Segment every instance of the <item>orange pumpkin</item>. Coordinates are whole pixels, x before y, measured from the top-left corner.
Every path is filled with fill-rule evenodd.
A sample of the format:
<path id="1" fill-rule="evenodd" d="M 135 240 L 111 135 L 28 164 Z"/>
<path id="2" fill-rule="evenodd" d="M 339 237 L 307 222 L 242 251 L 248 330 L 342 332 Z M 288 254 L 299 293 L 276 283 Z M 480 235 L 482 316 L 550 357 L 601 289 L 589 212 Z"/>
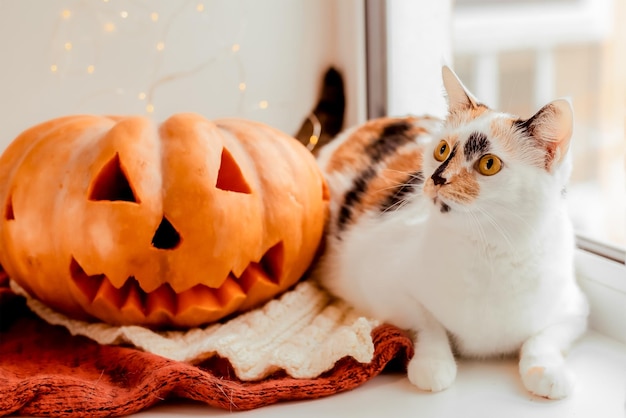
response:
<path id="1" fill-rule="evenodd" d="M 249 309 L 287 289 L 301 277 L 312 261 L 321 239 L 328 198 L 323 179 L 311 154 L 294 139 L 264 124 L 231 118 L 212 122 L 194 114 L 177 114 L 158 126 L 145 117 L 68 116 L 35 126 L 17 137 L 0 158 L 0 202 L 4 202 L 4 214 L 0 224 L 0 263 L 18 284 L 49 306 L 72 317 L 87 320 L 95 318 L 114 324 L 191 327 L 215 321 L 234 312 Z"/>

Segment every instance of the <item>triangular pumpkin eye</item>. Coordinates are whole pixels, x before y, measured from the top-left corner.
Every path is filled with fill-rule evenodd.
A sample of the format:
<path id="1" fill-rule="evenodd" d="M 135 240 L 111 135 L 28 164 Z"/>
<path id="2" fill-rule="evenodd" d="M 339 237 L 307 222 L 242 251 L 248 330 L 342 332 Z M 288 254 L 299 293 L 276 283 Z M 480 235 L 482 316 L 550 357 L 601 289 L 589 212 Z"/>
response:
<path id="1" fill-rule="evenodd" d="M 96 201 L 123 201 L 139 203 L 135 195 L 127 177 L 122 168 L 120 163 L 119 154 L 116 153 L 114 157 L 107 163 L 103 167 L 96 177 L 92 184 L 89 199 Z"/>
<path id="2" fill-rule="evenodd" d="M 242 173 L 240 168 L 228 150 L 224 148 L 221 155 L 221 162 L 216 185 L 217 188 L 223 190 L 236 192 L 250 194 L 251 190 Z"/>

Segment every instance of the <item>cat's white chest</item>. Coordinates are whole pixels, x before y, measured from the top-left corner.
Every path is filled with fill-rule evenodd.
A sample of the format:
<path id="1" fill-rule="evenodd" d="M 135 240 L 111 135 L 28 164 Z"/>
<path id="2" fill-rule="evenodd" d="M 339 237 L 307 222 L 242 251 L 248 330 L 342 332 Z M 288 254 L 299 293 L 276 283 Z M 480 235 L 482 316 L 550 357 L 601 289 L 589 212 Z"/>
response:
<path id="1" fill-rule="evenodd" d="M 515 253 L 510 253 L 484 243 L 454 236 L 447 239 L 440 236 L 434 237 L 426 234 L 425 239 L 430 243 L 421 246 L 421 253 L 415 260 L 416 264 L 415 273 L 404 278 L 408 291 L 435 316 L 454 337 L 462 354 L 477 356 L 484 356 L 515 351 L 523 341 L 536 331 L 549 303 L 549 299 L 545 288 L 542 284 L 539 272 L 535 270 L 536 265 L 528 262 L 534 255 L 532 251 L 519 250 Z"/>
<path id="2" fill-rule="evenodd" d="M 417 206 L 411 216 L 403 219 L 399 217 L 385 219 L 377 218 L 361 222 L 358 227 L 345 234 L 339 242 L 333 263 L 328 264 L 327 284 L 331 290 L 365 313 L 405 328 L 420 329 L 419 321 L 425 309 L 450 332 L 461 354 L 482 357 L 515 352 L 525 340 L 555 321 L 571 300 L 572 309 L 582 309 L 581 297 L 573 279 L 573 273 L 567 267 L 571 260 L 568 250 L 555 251 L 558 242 L 550 242 L 550 238 L 529 243 L 516 242 L 514 248 L 497 241 L 498 235 L 490 236 L 487 228 L 483 228 L 480 238 L 473 239 L 472 234 L 463 234 L 461 228 L 447 231 L 427 214 L 426 206 Z M 553 222 L 547 237 L 562 235 L 567 225 Z M 558 243 L 559 248 L 567 248 L 569 244 L 561 239 Z M 544 253 L 551 248 L 549 258 Z"/>
<path id="3" fill-rule="evenodd" d="M 355 304 L 363 303 L 373 314 L 387 318 L 416 315 L 411 306 L 416 302 L 426 308 L 454 336 L 463 354 L 481 356 L 513 351 L 536 330 L 547 301 L 538 275 L 533 272 L 534 264 L 526 262 L 534 256 L 518 250 L 516 254 L 504 254 L 496 247 L 469 240 L 458 234 L 445 234 L 419 215 L 403 223 L 362 225 L 360 232 L 345 240 L 343 256 L 350 270 L 345 272 L 350 287 L 345 291 Z M 360 282 L 360 294 L 353 291 L 354 279 Z M 376 243 L 372 242 L 371 237 L 376 237 Z"/>

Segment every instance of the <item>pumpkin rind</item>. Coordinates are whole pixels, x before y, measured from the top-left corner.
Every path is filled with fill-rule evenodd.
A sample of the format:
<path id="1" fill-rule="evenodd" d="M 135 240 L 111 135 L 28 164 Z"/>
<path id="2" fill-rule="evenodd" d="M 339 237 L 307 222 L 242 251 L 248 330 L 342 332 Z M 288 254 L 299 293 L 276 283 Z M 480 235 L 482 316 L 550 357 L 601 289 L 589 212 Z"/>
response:
<path id="1" fill-rule="evenodd" d="M 4 216 L 0 224 L 0 262 L 16 283 L 53 308 L 78 319 L 98 319 L 115 324 L 191 327 L 215 321 L 234 312 L 251 308 L 287 289 L 300 278 L 313 260 L 322 236 L 327 203 L 324 182 L 312 155 L 298 142 L 284 133 L 260 123 L 237 119 L 209 121 L 196 114 L 176 114 L 158 126 L 145 117 L 74 116 L 53 120 L 31 128 L 18 137 L 0 157 L 0 202 L 4 202 Z"/>

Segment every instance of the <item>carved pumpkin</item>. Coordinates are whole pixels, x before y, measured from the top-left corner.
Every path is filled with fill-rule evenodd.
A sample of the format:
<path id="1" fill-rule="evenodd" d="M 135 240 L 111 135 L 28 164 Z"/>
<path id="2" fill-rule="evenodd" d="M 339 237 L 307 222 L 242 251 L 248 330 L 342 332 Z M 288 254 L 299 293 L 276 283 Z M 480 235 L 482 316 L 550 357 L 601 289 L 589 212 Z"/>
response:
<path id="1" fill-rule="evenodd" d="M 16 138 L 0 158 L 0 200 L 5 206 L 0 226 L 0 263 L 17 283 L 49 306 L 74 318 L 89 320 L 95 318 L 114 324 L 191 327 L 217 320 L 236 311 L 249 309 L 287 289 L 299 279 L 312 262 L 321 239 L 328 197 L 322 177 L 311 154 L 293 138 L 260 123 L 233 119 L 210 122 L 195 114 L 176 114 L 159 126 L 143 117 L 72 116 L 53 120 L 31 128 Z"/>

